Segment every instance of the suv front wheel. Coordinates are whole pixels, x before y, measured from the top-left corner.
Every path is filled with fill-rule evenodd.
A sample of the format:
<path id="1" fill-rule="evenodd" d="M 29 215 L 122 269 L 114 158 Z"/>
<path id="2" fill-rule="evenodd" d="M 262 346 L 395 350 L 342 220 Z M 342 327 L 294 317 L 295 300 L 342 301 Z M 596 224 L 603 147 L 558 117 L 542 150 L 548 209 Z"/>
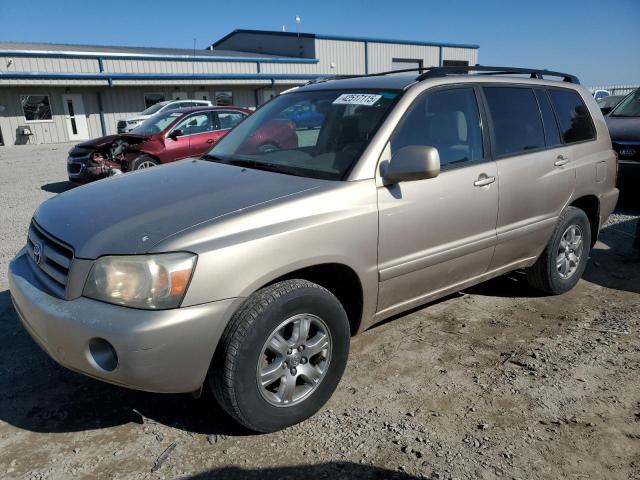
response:
<path id="1" fill-rule="evenodd" d="M 270 432 L 282 429 L 302 421 L 316 413 L 331 396 L 338 384 L 345 368 L 349 351 L 350 335 L 349 323 L 344 309 L 336 297 L 323 287 L 305 280 L 295 279 L 275 283 L 254 293 L 234 315 L 223 335 L 209 373 L 209 382 L 215 396 L 226 412 L 247 428 L 260 432 Z"/>
<path id="2" fill-rule="evenodd" d="M 572 289 L 577 283 L 585 270 L 589 255 L 591 243 L 591 232 L 589 220 L 584 211 L 575 207 L 568 207 L 561 215 L 553 234 L 545 249 L 534 265 L 527 270 L 527 279 L 530 285 L 537 289 L 550 294 L 562 294 Z"/>

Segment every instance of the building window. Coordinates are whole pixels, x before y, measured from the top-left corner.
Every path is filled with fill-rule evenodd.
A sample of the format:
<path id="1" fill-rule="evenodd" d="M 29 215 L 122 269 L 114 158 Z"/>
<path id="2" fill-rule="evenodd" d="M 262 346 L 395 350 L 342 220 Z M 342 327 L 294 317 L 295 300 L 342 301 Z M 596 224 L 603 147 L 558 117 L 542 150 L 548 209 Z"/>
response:
<path id="1" fill-rule="evenodd" d="M 233 92 L 229 91 L 215 91 L 215 105 L 222 106 L 228 106 L 233 105 Z"/>
<path id="2" fill-rule="evenodd" d="M 417 69 L 422 68 L 423 64 L 422 60 L 414 59 L 408 59 L 392 58 L 392 65 L 391 70 Z"/>
<path id="3" fill-rule="evenodd" d="M 49 96 L 47 95 L 21 95 L 20 100 L 24 116 L 27 121 L 52 121 L 52 114 Z"/>
<path id="4" fill-rule="evenodd" d="M 443 66 L 468 66 L 469 62 L 468 61 L 456 60 L 443 60 Z"/>
<path id="5" fill-rule="evenodd" d="M 165 101 L 165 97 L 164 93 L 145 93 L 144 95 L 145 109 L 144 107 L 145 110 L 155 104 L 162 101 Z"/>

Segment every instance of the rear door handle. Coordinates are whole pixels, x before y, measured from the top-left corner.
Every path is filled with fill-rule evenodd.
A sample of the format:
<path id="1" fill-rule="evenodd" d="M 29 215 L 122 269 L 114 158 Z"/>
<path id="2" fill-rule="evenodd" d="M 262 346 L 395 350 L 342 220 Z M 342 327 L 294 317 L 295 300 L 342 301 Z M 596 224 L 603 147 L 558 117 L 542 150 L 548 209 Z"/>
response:
<path id="1" fill-rule="evenodd" d="M 207 138 L 207 143 L 214 143 L 214 139 L 209 138 L 208 140 Z"/>
<path id="2" fill-rule="evenodd" d="M 481 174 L 478 179 L 474 182 L 474 186 L 481 187 L 483 187 L 491 184 L 495 182 L 497 177 L 493 176 L 488 176 L 484 174 Z"/>
<path id="3" fill-rule="evenodd" d="M 566 165 L 569 161 L 570 160 L 566 157 L 562 155 L 558 155 L 556 160 L 554 163 L 555 166 L 562 166 Z"/>

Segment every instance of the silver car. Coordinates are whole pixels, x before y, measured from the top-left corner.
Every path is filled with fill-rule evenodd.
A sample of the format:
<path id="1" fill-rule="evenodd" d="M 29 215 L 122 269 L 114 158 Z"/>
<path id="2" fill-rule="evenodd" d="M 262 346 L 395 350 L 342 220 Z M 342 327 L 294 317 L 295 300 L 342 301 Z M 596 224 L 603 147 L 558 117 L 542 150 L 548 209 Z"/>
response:
<path id="1" fill-rule="evenodd" d="M 226 411 L 245 427 L 262 432 L 279 430 L 312 416 L 332 395 L 345 369 L 351 336 L 393 315 L 516 269 L 525 269 L 530 283 L 547 294 L 563 294 L 578 283 L 601 225 L 617 204 L 616 159 L 604 120 L 593 97 L 570 75 L 544 71 L 479 67 L 448 67 L 317 82 L 281 94 L 242 122 L 205 156 L 104 180 L 60 194 L 42 204 L 32 218 L 26 245 L 10 264 L 10 290 L 18 316 L 33 338 L 60 364 L 99 380 L 151 392 L 197 392 L 209 387 Z M 263 133 L 290 124 L 283 112 L 307 108 L 321 114 L 320 128 L 296 132 L 298 146 L 277 147 Z M 565 81 L 542 79 L 555 74 Z"/>

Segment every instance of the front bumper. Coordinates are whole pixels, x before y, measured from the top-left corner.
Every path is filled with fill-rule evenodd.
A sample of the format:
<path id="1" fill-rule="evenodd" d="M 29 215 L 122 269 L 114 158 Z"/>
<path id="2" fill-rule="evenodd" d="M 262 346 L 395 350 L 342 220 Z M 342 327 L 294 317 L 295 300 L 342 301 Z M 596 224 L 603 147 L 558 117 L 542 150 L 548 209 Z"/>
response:
<path id="1" fill-rule="evenodd" d="M 22 250 L 10 264 L 9 281 L 11 296 L 20 320 L 33 338 L 52 358 L 65 367 L 103 381 L 139 390 L 167 393 L 191 392 L 198 389 L 203 383 L 217 344 L 229 319 L 243 299 L 237 298 L 177 309 L 159 311 L 139 310 L 105 303 L 82 297 L 69 301 L 53 297 L 39 284 L 28 263 L 26 251 Z M 89 348 L 90 341 L 100 339 L 108 341 L 117 353 L 118 363 L 114 370 L 108 372 L 99 366 Z"/>
<path id="2" fill-rule="evenodd" d="M 86 183 L 96 177 L 90 173 L 86 165 L 89 160 L 89 155 L 81 157 L 73 157 L 69 156 L 67 160 L 67 172 L 69 180 L 74 183 Z"/>

